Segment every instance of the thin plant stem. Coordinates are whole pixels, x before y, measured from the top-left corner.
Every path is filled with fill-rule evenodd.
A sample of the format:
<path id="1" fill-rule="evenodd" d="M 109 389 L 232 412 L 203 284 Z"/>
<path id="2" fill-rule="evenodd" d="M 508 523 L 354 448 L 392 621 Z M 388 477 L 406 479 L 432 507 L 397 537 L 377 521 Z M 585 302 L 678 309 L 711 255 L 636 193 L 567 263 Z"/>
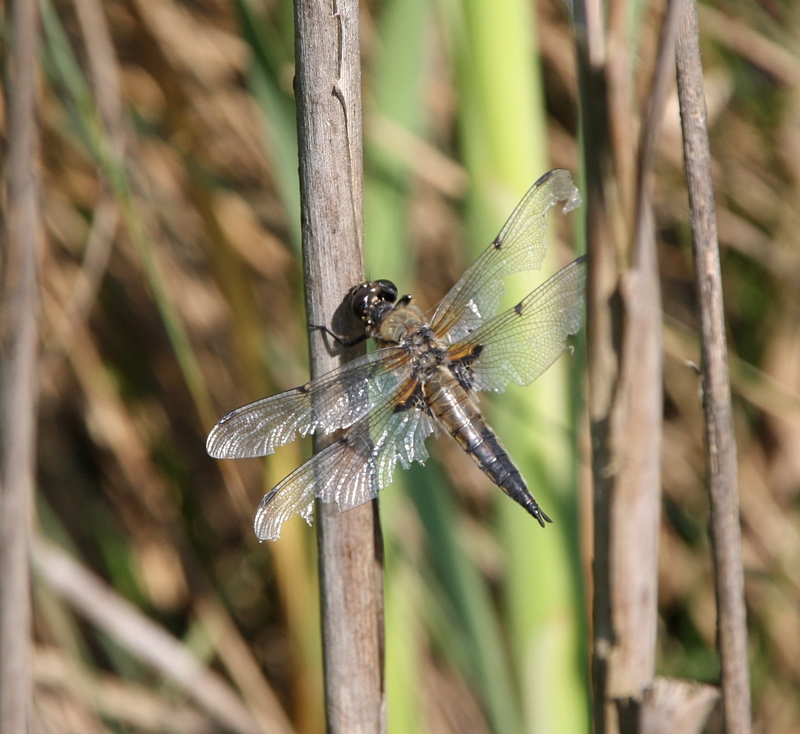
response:
<path id="1" fill-rule="evenodd" d="M 707 448 L 707 465 L 717 609 L 717 634 L 720 658 L 724 727 L 727 734 L 748 734 L 751 730 L 750 689 L 748 669 L 746 616 L 737 482 L 737 455 L 733 424 L 726 344 L 720 261 L 710 155 L 696 4 L 691 0 L 686 0 L 676 55 L 678 86 L 686 175 L 689 196 L 696 284 L 700 313 L 701 339 L 701 364 Z"/>
<path id="2" fill-rule="evenodd" d="M 25 732 L 30 730 L 31 692 L 30 660 L 31 656 L 31 609 L 29 553 L 32 495 L 35 484 L 37 377 L 39 331 L 38 244 L 41 232 L 39 181 L 39 128 L 37 122 L 37 69 L 38 5 L 36 0 L 21 0 L 13 4 L 8 103 L 9 110 L 7 204 L 4 283 L 2 309 L 4 320 L 2 363 L 2 506 L 0 510 L 0 729 L 4 732 Z"/>
<path id="3" fill-rule="evenodd" d="M 302 233 L 307 310 L 310 325 L 332 325 L 339 334 L 346 330 L 333 315 L 349 288 L 363 279 L 362 115 L 358 0 L 334 0 L 332 14 L 328 6 L 307 0 L 296 0 L 295 11 L 296 88 L 300 174 Z M 383 605 L 383 552 L 376 500 L 340 514 L 335 505 L 317 505 L 327 726 L 331 734 L 358 732 L 386 732 Z M 344 357 L 356 356 L 357 350 L 346 350 L 344 356 L 329 353 L 330 343 L 321 330 L 310 329 L 310 351 L 312 378 L 336 367 Z M 323 448 L 323 441 L 316 440 L 315 451 Z"/>

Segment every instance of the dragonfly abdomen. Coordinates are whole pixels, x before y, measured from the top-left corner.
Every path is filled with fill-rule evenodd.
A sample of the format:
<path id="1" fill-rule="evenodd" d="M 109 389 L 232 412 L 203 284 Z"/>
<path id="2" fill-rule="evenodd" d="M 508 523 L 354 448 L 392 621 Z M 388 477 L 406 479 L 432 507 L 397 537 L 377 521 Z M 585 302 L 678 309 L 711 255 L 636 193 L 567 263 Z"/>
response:
<path id="1" fill-rule="evenodd" d="M 471 451 L 466 445 L 462 444 L 473 459 L 490 479 L 501 488 L 504 492 L 521 505 L 544 527 L 545 522 L 552 522 L 550 518 L 543 512 L 527 487 L 519 471 L 493 431 L 482 418 L 473 427 L 480 436 L 480 441 Z"/>
<path id="2" fill-rule="evenodd" d="M 510 497 L 524 507 L 544 528 L 545 522 L 553 522 L 542 510 L 529 491 L 519 471 L 493 431 L 486 422 L 471 396 L 454 377 L 439 374 L 427 384 L 430 409 L 483 472 Z"/>

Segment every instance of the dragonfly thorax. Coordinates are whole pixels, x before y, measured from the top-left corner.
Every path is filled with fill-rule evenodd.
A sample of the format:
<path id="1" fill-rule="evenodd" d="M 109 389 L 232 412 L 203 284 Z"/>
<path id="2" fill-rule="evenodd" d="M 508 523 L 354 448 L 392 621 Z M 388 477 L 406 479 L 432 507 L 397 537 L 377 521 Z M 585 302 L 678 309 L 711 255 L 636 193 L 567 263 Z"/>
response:
<path id="1" fill-rule="evenodd" d="M 446 364 L 449 360 L 446 347 L 438 340 L 434 331 L 430 325 L 423 321 L 418 321 L 407 325 L 407 332 L 398 341 L 399 346 L 406 351 L 413 366 L 412 373 L 420 382 L 426 383 L 430 374 L 441 365 Z M 412 308 L 397 311 L 393 316 L 410 316 Z"/>

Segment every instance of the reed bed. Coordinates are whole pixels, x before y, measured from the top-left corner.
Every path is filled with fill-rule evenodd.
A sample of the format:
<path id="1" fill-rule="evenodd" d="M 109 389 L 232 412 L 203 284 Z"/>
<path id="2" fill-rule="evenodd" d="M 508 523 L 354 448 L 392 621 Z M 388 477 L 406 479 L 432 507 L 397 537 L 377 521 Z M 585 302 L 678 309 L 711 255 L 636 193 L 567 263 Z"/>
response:
<path id="1" fill-rule="evenodd" d="M 306 381 L 308 344 L 303 293 L 293 74 L 292 5 L 284 0 L 158 0 L 42 0 L 39 60 L 42 212 L 41 295 L 32 651 L 34 731 L 322 732 L 324 716 L 315 534 L 298 518 L 286 524 L 280 541 L 259 545 L 252 532 L 252 515 L 263 493 L 310 454 L 310 442 L 298 441 L 263 461 L 215 462 L 204 453 L 206 432 L 228 409 Z M 590 727 L 591 492 L 582 345 L 536 384 L 481 402 L 554 524 L 541 530 L 446 441 L 435 441 L 429 463 L 399 474 L 381 498 L 385 569 L 388 729 L 401 732 L 584 732 Z M 800 730 L 800 192 L 800 7 L 743 1 L 699 6 L 719 232 L 738 462 L 754 723 L 761 734 Z M 548 168 L 579 169 L 578 78 L 570 20 L 562 3 L 396 0 L 362 6 L 366 264 L 369 277 L 389 278 L 431 307 L 492 238 L 522 193 Z M 719 679 L 700 384 L 698 326 L 677 103 L 672 89 L 655 149 L 654 208 L 663 313 L 663 495 L 659 529 L 657 671 L 714 685 Z M 580 216 L 552 216 L 546 269 L 555 270 L 583 250 Z M 636 22 L 634 63 L 648 66 L 662 9 L 641 5 Z M 530 290 L 541 274 L 528 274 L 512 287 Z M 722 731 L 716 709 L 706 731 Z M 635 84 L 639 67 L 623 70 Z"/>

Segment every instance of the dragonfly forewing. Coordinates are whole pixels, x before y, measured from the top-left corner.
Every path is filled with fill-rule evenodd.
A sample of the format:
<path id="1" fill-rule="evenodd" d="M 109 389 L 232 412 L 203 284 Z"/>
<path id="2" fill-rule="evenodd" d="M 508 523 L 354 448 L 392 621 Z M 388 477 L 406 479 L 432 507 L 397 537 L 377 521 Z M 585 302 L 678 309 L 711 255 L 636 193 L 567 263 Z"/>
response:
<path id="1" fill-rule="evenodd" d="M 545 238 L 548 211 L 557 203 L 565 201 L 564 212 L 570 211 L 581 204 L 581 197 L 567 170 L 556 169 L 541 177 L 527 192 L 493 242 L 464 274 L 440 303 L 431 322 L 435 332 L 452 343 L 462 338 L 498 312 L 501 297 L 504 292 L 504 279 L 513 273 L 537 270 L 541 267 L 547 248 Z"/>

